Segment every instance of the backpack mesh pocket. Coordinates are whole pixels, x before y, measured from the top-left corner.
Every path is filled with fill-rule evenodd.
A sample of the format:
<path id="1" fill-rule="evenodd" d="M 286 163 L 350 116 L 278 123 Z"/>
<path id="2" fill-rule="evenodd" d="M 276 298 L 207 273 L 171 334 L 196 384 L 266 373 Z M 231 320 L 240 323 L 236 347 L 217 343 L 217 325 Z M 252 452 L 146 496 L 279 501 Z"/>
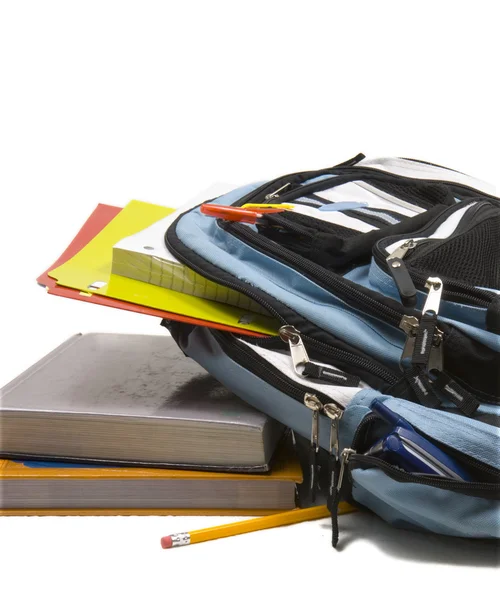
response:
<path id="1" fill-rule="evenodd" d="M 411 270 L 430 276 L 438 276 L 450 278 L 472 286 L 484 287 L 492 289 L 500 289 L 500 213 L 491 218 L 484 220 L 473 227 L 464 234 L 438 244 L 432 249 L 415 259 L 411 260 Z"/>

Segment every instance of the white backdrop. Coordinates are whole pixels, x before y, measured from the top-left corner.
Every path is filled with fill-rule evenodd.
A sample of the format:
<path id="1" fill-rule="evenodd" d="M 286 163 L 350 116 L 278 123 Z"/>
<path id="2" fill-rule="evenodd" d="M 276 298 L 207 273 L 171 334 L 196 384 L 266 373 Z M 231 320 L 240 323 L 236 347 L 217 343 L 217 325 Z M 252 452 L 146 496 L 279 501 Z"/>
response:
<path id="1" fill-rule="evenodd" d="M 157 319 L 47 296 L 34 279 L 58 256 L 99 201 L 122 206 L 132 198 L 176 206 L 216 182 L 246 183 L 297 170 L 322 168 L 363 152 L 369 156 L 397 155 L 423 159 L 456 168 L 499 185 L 498 23 L 492 2 L 273 2 L 116 2 L 88 0 L 84 2 L 0 2 L 0 386 L 75 332 L 98 331 L 161 333 Z M 317 522 L 169 551 L 160 550 L 160 535 L 231 520 L 191 518 L 12 518 L 0 520 L 0 587 L 2 598 L 83 598 L 217 595 L 222 598 L 301 595 L 307 598 L 395 593 L 417 598 L 424 592 L 465 599 L 497 579 L 498 550 L 492 545 L 392 530 L 373 516 L 352 515 L 342 520 L 344 544 L 340 553 L 330 549 L 328 522 Z"/>

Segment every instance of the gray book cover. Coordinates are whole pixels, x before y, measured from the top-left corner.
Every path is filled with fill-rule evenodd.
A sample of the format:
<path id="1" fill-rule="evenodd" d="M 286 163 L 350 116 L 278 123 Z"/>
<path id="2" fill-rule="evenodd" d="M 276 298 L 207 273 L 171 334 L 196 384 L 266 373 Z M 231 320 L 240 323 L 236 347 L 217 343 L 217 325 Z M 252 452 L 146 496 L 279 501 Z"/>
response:
<path id="1" fill-rule="evenodd" d="M 94 333 L 75 335 L 0 390 L 0 455 L 9 458 L 35 458 L 162 466 L 174 466 L 217 470 L 266 471 L 277 444 L 283 433 L 282 426 L 245 403 L 225 388 L 194 361 L 184 355 L 168 335 L 156 336 Z"/>

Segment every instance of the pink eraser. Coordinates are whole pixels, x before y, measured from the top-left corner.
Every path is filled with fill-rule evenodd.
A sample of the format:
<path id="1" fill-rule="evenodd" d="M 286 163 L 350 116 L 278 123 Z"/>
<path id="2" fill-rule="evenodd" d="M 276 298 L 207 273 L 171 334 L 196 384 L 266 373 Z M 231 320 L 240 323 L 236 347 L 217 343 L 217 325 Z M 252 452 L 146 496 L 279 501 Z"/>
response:
<path id="1" fill-rule="evenodd" d="M 161 538 L 161 545 L 163 549 L 168 549 L 172 547 L 173 545 L 172 537 L 170 534 L 169 536 L 165 536 Z"/>

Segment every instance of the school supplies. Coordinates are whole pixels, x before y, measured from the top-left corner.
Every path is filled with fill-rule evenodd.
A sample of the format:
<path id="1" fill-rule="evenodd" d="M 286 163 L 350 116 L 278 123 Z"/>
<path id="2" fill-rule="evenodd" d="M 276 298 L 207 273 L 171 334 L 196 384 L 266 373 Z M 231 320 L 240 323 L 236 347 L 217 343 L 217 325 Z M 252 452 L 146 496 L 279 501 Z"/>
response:
<path id="1" fill-rule="evenodd" d="M 45 287 L 49 294 L 99 305 L 161 318 L 178 320 L 182 322 L 201 325 L 235 332 L 242 331 L 240 327 L 202 320 L 176 313 L 172 313 L 113 298 L 58 285 L 56 280 L 47 274 L 52 271 L 70 259 L 87 245 L 91 240 L 123 209 L 112 206 L 99 204 L 84 224 L 68 247 L 56 261 L 53 265 L 37 278 L 37 283 Z M 244 329 L 249 335 L 262 336 L 262 334 Z"/>
<path id="2" fill-rule="evenodd" d="M 272 333 L 276 327 L 272 318 L 254 313 L 250 310 L 251 300 L 247 301 L 247 307 L 238 308 L 225 303 L 203 299 L 195 296 L 111 273 L 113 245 L 125 237 L 143 229 L 167 214 L 171 213 L 172 209 L 132 200 L 97 236 L 72 258 L 49 273 L 56 280 L 57 284 L 84 292 L 134 303 L 152 308 L 203 320 L 266 334 Z"/>
<path id="3" fill-rule="evenodd" d="M 179 300 L 191 296 L 217 302 L 217 306 L 224 312 L 225 304 L 242 309 L 247 313 L 259 313 L 267 315 L 267 311 L 247 297 L 207 279 L 196 273 L 178 261 L 167 249 L 164 242 L 164 232 L 187 208 L 183 207 L 178 210 L 142 229 L 114 243 L 112 251 L 112 277 L 121 276 L 177 292 L 183 293 Z"/>
<path id="4" fill-rule="evenodd" d="M 161 538 L 161 547 L 165 549 L 208 541 L 272 528 L 325 518 L 329 516 L 331 511 L 324 505 L 307 508 L 288 511 L 270 516 L 257 518 L 194 531 L 168 535 Z M 345 503 L 339 507 L 339 514 L 346 514 L 357 509 Z"/>
<path id="5" fill-rule="evenodd" d="M 415 431 L 413 427 L 407 421 L 383 404 L 380 400 L 375 400 L 370 406 L 372 411 L 392 427 L 390 431 L 374 444 L 365 452 L 365 456 L 374 456 L 390 464 L 397 466 L 410 473 L 421 473 L 446 477 L 462 481 L 470 481 L 471 478 L 464 468 L 455 460 Z"/>
<path id="6" fill-rule="evenodd" d="M 295 508 L 295 486 L 302 481 L 300 466 L 290 446 L 283 442 L 278 449 L 270 472 L 264 474 L 163 469 L 138 467 L 116 467 L 81 464 L 0 460 L 0 515 L 144 515 L 148 514 L 165 515 L 193 514 L 198 515 L 263 515 Z"/>
<path id="7" fill-rule="evenodd" d="M 500 202 L 482 183 L 457 171 L 410 159 L 368 159 L 360 155 L 342 164 L 324 169 L 286 174 L 263 184 L 247 185 L 207 203 L 237 209 L 249 204 L 284 203 L 294 209 L 268 215 L 257 225 L 208 218 L 198 207 L 188 211 L 164 232 L 169 252 L 199 274 L 250 296 L 280 321 L 279 335 L 263 340 L 174 323 L 164 323 L 185 352 L 246 401 L 311 440 L 309 468 L 312 493 L 318 480 L 318 449 L 329 452 L 329 491 L 327 504 L 332 514 L 332 543 L 338 544 L 338 502 L 351 499 L 396 525 L 465 537 L 500 537 L 500 460 L 498 449 L 500 391 L 498 376 L 500 365 Z M 419 461 L 424 447 L 438 447 L 469 475 L 470 480 L 406 470 L 380 457 L 365 454 L 388 430 L 371 406 L 376 399 L 406 420 L 419 436 Z M 407 431 L 397 432 L 406 436 L 406 452 L 412 450 Z"/>
<path id="8" fill-rule="evenodd" d="M 200 209 L 201 213 L 208 217 L 218 218 L 229 221 L 252 224 L 258 224 L 263 223 L 263 216 L 266 214 L 273 214 L 283 212 L 284 208 L 259 208 L 257 211 L 254 207 L 247 208 L 243 207 L 239 208 L 230 207 L 213 204 L 201 204 Z"/>
<path id="9" fill-rule="evenodd" d="M 256 472 L 269 470 L 269 463 L 284 430 L 283 426 L 246 404 L 222 386 L 193 361 L 184 357 L 170 337 L 117 334 L 81 334 L 72 337 L 0 390 L 0 416 L 2 427 L 0 439 L 0 456 L 11 458 L 25 458 L 79 460 L 108 464 L 176 466 L 186 468 Z"/>

